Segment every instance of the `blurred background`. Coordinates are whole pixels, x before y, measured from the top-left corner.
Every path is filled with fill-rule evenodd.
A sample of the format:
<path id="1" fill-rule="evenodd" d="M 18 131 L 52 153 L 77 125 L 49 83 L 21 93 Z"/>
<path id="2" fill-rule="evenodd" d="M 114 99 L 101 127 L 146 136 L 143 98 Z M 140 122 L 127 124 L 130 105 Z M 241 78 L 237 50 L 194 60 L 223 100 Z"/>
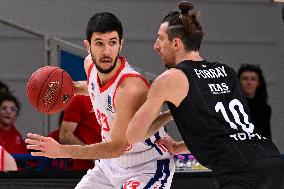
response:
<path id="1" fill-rule="evenodd" d="M 83 69 L 83 61 L 87 53 L 82 43 L 85 38 L 85 28 L 88 20 L 94 13 L 104 11 L 113 12 L 122 22 L 124 29 L 124 37 L 125 43 L 122 53 L 133 66 L 151 81 L 164 70 L 159 57 L 154 51 L 153 47 L 161 20 L 170 10 L 177 9 L 178 0 L 27 0 L 0 0 L 0 81 L 8 85 L 12 93 L 21 102 L 21 110 L 15 124 L 22 137 L 26 139 L 26 133 L 31 132 L 46 135 L 56 130 L 58 136 L 59 115 L 46 116 L 40 113 L 30 106 L 26 94 L 26 84 L 31 74 L 39 68 L 48 65 L 59 66 L 68 71 L 74 80 L 81 80 L 86 78 Z M 268 90 L 268 103 L 272 109 L 271 126 L 272 140 L 284 155 L 284 84 L 284 31 L 283 16 L 284 8 L 283 3 L 277 3 L 271 0 L 192 0 L 196 10 L 200 11 L 200 19 L 205 35 L 200 51 L 204 58 L 210 61 L 217 61 L 229 65 L 237 71 L 242 64 L 252 64 L 261 66 Z M 41 171 L 32 171 L 25 174 L 16 171 L 5 174 L 0 173 L 0 188 L 73 188 L 85 172 L 60 172 L 60 170 L 68 170 L 69 160 L 55 160 L 51 162 L 48 158 L 31 159 L 30 155 L 14 154 L 20 171 L 22 166 L 26 169 Z M 172 188 L 212 188 L 212 176 L 209 171 L 202 172 L 203 168 L 190 155 L 176 157 L 177 160 L 184 162 L 177 166 Z M 170 134 L 176 139 L 181 139 L 175 126 L 172 122 L 167 127 Z M 189 172 L 194 168 L 202 171 L 195 174 Z M 25 160 L 24 165 L 18 164 L 18 160 Z M 40 172 L 47 169 L 54 172 Z M 35 161 L 39 161 L 35 167 Z"/>
<path id="2" fill-rule="evenodd" d="M 153 51 L 153 46 L 161 19 L 171 10 L 176 9 L 178 1 L 172 0 L 58 0 L 0 0 L 0 80 L 8 85 L 13 93 L 20 100 L 22 109 L 16 123 L 18 129 L 24 138 L 27 132 L 46 134 L 58 127 L 58 115 L 48 116 L 39 113 L 29 105 L 26 94 L 26 84 L 31 74 L 40 67 L 47 65 L 74 67 L 79 66 L 75 63 L 82 60 L 86 54 L 83 44 L 85 37 L 85 27 L 88 20 L 94 13 L 102 11 L 110 11 L 117 15 L 123 23 L 125 43 L 122 54 L 127 58 L 128 62 L 134 66 L 146 76 L 149 80 L 153 80 L 164 69 L 158 55 Z M 223 62 L 237 70 L 244 63 L 257 64 L 261 66 L 267 83 L 270 104 L 272 108 L 272 117 L 271 121 L 272 139 L 280 149 L 284 153 L 284 99 L 284 77 L 284 38 L 282 14 L 282 4 L 266 0 L 192 0 L 196 10 L 200 10 L 200 19 L 205 31 L 205 37 L 201 49 L 201 53 L 206 60 Z M 176 138 L 180 137 L 175 127 L 168 126 L 168 131 Z"/>

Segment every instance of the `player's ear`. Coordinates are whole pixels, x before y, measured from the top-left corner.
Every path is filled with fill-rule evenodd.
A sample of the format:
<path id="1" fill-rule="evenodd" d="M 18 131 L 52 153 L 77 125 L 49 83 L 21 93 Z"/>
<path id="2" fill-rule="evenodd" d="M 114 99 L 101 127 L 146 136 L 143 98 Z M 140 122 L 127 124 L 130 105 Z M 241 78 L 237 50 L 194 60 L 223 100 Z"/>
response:
<path id="1" fill-rule="evenodd" d="M 124 39 L 121 39 L 120 43 L 120 47 L 119 51 L 120 53 L 124 44 Z"/>
<path id="2" fill-rule="evenodd" d="M 173 49 L 178 49 L 183 45 L 182 41 L 178 38 L 174 38 L 172 42 L 172 45 Z"/>
<path id="3" fill-rule="evenodd" d="M 91 53 L 90 50 L 90 45 L 88 41 L 86 40 L 84 40 L 84 45 L 88 51 L 89 55 Z"/>

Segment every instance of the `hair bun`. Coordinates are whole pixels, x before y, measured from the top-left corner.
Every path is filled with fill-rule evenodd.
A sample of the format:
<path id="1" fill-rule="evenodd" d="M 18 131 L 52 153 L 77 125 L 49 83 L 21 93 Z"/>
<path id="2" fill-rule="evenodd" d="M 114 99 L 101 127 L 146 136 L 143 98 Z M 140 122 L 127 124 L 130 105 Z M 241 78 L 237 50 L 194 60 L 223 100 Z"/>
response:
<path id="1" fill-rule="evenodd" d="M 183 14 L 188 14 L 188 12 L 194 8 L 193 4 L 187 1 L 181 1 L 178 6 L 181 11 L 181 14 L 185 15 Z"/>

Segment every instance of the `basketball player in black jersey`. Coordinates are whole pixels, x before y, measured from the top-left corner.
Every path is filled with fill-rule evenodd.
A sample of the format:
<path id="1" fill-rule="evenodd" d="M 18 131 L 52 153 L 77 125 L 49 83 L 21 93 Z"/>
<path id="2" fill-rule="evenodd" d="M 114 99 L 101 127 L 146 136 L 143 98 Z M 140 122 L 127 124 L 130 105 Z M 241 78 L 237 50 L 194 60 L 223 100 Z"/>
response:
<path id="1" fill-rule="evenodd" d="M 152 134 L 159 128 L 149 127 L 158 115 L 163 104 L 167 103 L 184 141 L 178 143 L 165 140 L 161 143 L 166 145 L 172 153 L 179 153 L 189 149 L 199 162 L 212 170 L 216 181 L 215 188 L 222 189 L 279 189 L 284 188 L 284 164 L 275 145 L 269 140 L 260 135 L 250 120 L 247 103 L 240 89 L 238 78 L 233 69 L 221 63 L 205 61 L 200 55 L 199 50 L 203 36 L 202 27 L 197 18 L 197 13 L 190 11 L 194 6 L 188 2 L 182 2 L 178 5 L 182 12 L 173 11 L 163 19 L 158 32 L 158 37 L 154 47 L 161 57 L 167 70 L 156 79 L 151 86 L 146 102 L 136 113 L 128 128 L 127 138 L 130 143 L 135 143 L 143 140 Z"/>

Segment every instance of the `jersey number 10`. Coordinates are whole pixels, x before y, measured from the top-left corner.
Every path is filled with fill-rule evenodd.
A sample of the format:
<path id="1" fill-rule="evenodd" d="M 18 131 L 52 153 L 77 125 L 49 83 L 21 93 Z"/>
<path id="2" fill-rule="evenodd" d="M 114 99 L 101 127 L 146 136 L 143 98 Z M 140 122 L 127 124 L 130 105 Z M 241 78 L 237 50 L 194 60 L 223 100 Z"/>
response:
<path id="1" fill-rule="evenodd" d="M 217 112 L 221 111 L 222 114 L 224 118 L 229 124 L 231 128 L 238 130 L 238 128 L 236 124 L 240 125 L 243 131 L 244 131 L 247 133 L 253 133 L 254 129 L 254 125 L 248 121 L 248 115 L 245 113 L 244 108 L 241 102 L 237 99 L 234 99 L 230 101 L 229 105 L 229 109 L 232 114 L 234 118 L 234 122 L 229 119 L 228 115 L 224 106 L 222 102 L 218 102 L 215 106 L 215 111 Z M 244 120 L 241 122 L 239 113 L 236 111 L 235 107 L 238 107 L 239 111 L 242 115 Z"/>

